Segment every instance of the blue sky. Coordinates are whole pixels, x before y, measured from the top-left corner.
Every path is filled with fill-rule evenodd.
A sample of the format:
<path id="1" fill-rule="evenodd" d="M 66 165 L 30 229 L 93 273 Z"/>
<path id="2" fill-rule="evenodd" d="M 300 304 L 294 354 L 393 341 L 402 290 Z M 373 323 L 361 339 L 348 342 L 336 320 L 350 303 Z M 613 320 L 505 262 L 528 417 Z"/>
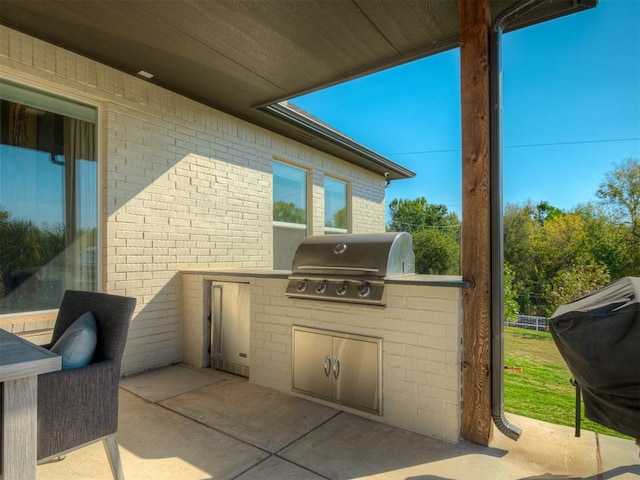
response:
<path id="1" fill-rule="evenodd" d="M 596 8 L 503 35 L 503 119 L 504 203 L 545 202 L 566 210 L 595 199 L 595 193 L 605 174 L 626 158 L 640 159 L 640 0 L 601 0 Z M 459 51 L 456 49 L 291 100 L 296 104 L 362 144 L 417 173 L 414 179 L 394 181 L 386 192 L 386 199 L 426 197 L 430 203 L 442 204 L 461 215 L 460 100 Z"/>

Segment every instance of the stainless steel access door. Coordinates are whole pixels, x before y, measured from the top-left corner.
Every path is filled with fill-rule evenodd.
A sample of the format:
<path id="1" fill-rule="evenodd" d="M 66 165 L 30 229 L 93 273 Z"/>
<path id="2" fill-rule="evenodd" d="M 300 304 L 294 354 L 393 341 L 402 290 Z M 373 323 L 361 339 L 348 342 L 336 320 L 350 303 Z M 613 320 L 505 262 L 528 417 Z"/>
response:
<path id="1" fill-rule="evenodd" d="M 333 378 L 332 374 L 333 354 L 333 336 L 304 330 L 294 329 L 293 362 L 293 388 L 328 399 L 333 399 Z"/>
<path id="2" fill-rule="evenodd" d="M 223 282 L 216 282 L 211 285 L 212 318 L 211 339 L 211 362 L 213 367 L 247 377 L 249 376 L 250 311 L 250 284 Z"/>
<path id="3" fill-rule="evenodd" d="M 293 363 L 292 386 L 293 390 L 378 414 L 382 414 L 381 395 L 382 382 L 381 365 L 381 339 L 309 328 L 293 326 Z"/>
<path id="4" fill-rule="evenodd" d="M 349 338 L 333 337 L 333 348 L 334 360 L 332 368 L 335 381 L 334 386 L 334 396 L 338 402 L 375 411 L 379 411 L 380 387 L 379 376 L 378 343 L 370 341 L 365 341 Z"/>

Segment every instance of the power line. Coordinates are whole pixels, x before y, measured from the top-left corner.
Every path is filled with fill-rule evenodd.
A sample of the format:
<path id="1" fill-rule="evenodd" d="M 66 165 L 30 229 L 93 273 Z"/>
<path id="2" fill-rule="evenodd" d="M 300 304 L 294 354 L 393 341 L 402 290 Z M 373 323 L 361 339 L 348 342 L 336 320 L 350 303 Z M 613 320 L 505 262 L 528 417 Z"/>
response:
<path id="1" fill-rule="evenodd" d="M 402 223 L 398 222 L 396 226 L 403 227 L 418 227 L 426 229 L 429 228 L 439 229 L 448 228 L 459 228 L 463 225 L 461 223 L 448 225 L 431 225 L 415 224 L 403 222 Z"/>
<path id="2" fill-rule="evenodd" d="M 458 152 L 460 151 L 459 147 L 458 149 L 441 150 L 419 151 L 408 152 L 388 153 L 381 154 L 385 156 L 404 155 L 428 154 L 433 153 L 443 153 Z"/>
<path id="3" fill-rule="evenodd" d="M 640 137 L 634 137 L 630 138 L 612 139 L 593 140 L 573 141 L 559 142 L 539 143 L 503 146 L 506 148 L 524 148 L 548 146 L 570 145 L 585 144 L 613 143 L 618 142 L 639 141 Z M 459 148 L 455 149 L 432 150 L 405 152 L 383 153 L 383 155 L 388 156 L 415 155 L 422 154 L 444 153 L 459 152 Z"/>
<path id="4" fill-rule="evenodd" d="M 540 143 L 534 144 L 525 144 L 521 145 L 505 146 L 505 148 L 524 148 L 528 147 L 549 146 L 563 145 L 584 144 L 612 143 L 619 142 L 635 141 L 640 140 L 640 137 L 636 137 L 634 138 L 615 139 L 593 140 L 576 141 L 568 142 Z"/>

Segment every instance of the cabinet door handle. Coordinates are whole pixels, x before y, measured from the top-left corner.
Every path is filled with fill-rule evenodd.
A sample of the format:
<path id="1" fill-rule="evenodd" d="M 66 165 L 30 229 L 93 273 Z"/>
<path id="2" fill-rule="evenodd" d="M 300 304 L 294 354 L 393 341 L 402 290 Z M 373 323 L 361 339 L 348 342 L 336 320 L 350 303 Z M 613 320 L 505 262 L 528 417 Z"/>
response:
<path id="1" fill-rule="evenodd" d="M 335 379 L 337 380 L 339 376 L 340 372 L 340 363 L 338 358 L 336 356 L 333 363 L 333 374 Z"/>
<path id="2" fill-rule="evenodd" d="M 222 285 L 211 284 L 212 306 L 211 337 L 211 356 L 217 359 L 221 359 L 223 354 L 222 333 Z"/>
<path id="3" fill-rule="evenodd" d="M 324 372 L 327 378 L 328 377 L 329 377 L 331 370 L 331 357 L 332 356 L 328 355 L 325 357 L 324 364 Z"/>

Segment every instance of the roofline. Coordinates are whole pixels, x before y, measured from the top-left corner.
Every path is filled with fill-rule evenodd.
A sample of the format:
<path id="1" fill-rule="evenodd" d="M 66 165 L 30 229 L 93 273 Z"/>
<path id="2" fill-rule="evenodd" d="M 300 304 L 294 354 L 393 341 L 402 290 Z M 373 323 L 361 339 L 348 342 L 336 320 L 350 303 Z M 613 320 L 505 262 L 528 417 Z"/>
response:
<path id="1" fill-rule="evenodd" d="M 385 177 L 392 179 L 406 179 L 415 177 L 416 173 L 371 150 L 300 109 L 291 107 L 288 102 L 281 102 L 260 107 L 257 109 L 286 121 L 321 139 L 326 140 L 357 155 L 381 168 L 385 171 Z"/>
<path id="2" fill-rule="evenodd" d="M 550 0 L 535 5 L 533 9 L 519 13 L 515 13 L 507 25 L 504 25 L 504 32 L 508 32 L 535 25 L 597 7 L 599 0 L 573 0 L 569 6 Z M 502 11 L 499 16 L 506 12 Z"/>

